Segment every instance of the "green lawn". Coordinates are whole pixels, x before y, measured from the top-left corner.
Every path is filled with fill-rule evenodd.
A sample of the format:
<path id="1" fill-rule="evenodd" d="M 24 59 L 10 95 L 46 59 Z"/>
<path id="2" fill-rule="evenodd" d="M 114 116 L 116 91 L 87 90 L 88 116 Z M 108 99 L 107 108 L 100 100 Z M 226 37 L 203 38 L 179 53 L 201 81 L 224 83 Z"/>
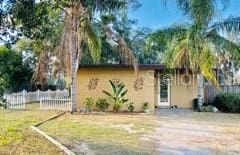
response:
<path id="1" fill-rule="evenodd" d="M 85 153 L 102 154 L 152 154 L 155 149 L 154 143 L 150 141 L 148 142 L 141 140 L 146 135 L 151 134 L 154 132 L 156 117 L 151 115 L 121 115 L 110 114 L 106 115 L 66 115 L 55 120 L 44 124 L 40 128 L 63 143 L 75 152 L 79 154 Z"/>
<path id="2" fill-rule="evenodd" d="M 31 111 L 14 111 L 4 110 L 0 109 L 0 154 L 8 155 L 9 154 L 19 155 L 46 154 L 53 155 L 58 154 L 63 154 L 56 147 L 40 136 L 30 128 L 30 126 L 39 121 L 44 120 L 53 115 L 57 113 L 55 112 Z"/>

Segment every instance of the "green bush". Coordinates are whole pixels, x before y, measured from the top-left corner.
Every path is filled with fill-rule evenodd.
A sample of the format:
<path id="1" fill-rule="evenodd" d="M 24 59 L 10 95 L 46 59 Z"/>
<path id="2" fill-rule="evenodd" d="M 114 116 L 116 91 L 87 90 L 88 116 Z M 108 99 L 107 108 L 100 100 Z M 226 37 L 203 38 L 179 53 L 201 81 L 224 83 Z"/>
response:
<path id="1" fill-rule="evenodd" d="M 87 97 L 84 102 L 84 104 L 88 111 L 91 111 L 91 109 L 94 103 L 94 99 L 91 97 Z"/>
<path id="2" fill-rule="evenodd" d="M 217 107 L 220 111 L 225 112 L 240 113 L 240 93 L 221 93 L 217 95 L 212 103 L 213 106 Z"/>
<path id="3" fill-rule="evenodd" d="M 108 109 L 109 105 L 109 104 L 106 99 L 100 98 L 99 98 L 96 103 L 96 107 L 98 110 L 99 111 L 104 112 Z"/>
<path id="4" fill-rule="evenodd" d="M 2 106 L 5 110 L 7 107 L 7 103 L 6 99 L 5 99 L 1 97 L 0 98 L 0 109 Z"/>
<path id="5" fill-rule="evenodd" d="M 215 108 L 211 105 L 206 105 L 208 106 L 202 106 L 201 109 L 202 112 L 213 112 L 213 108 Z"/>
<path id="6" fill-rule="evenodd" d="M 127 105 L 129 106 L 127 107 L 129 112 L 133 112 L 135 108 L 134 104 L 135 103 L 131 102 Z"/>
<path id="7" fill-rule="evenodd" d="M 143 105 L 143 110 L 148 110 L 149 109 L 148 104 L 148 102 L 144 102 Z"/>

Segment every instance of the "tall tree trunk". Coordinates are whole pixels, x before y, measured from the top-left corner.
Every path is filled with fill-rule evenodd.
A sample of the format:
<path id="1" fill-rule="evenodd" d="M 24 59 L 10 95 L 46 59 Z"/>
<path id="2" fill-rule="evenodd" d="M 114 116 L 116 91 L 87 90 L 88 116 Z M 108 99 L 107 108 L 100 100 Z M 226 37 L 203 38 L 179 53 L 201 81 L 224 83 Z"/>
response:
<path id="1" fill-rule="evenodd" d="M 77 100 L 76 95 L 77 91 L 76 89 L 77 79 L 76 81 L 77 74 L 79 63 L 80 54 L 82 50 L 82 48 L 80 47 L 78 48 L 73 48 L 72 51 L 71 62 L 72 60 L 71 75 L 71 89 L 72 105 L 72 112 L 76 112 L 77 110 Z M 75 45 L 80 46 L 81 41 L 77 36 L 76 40 Z"/>
<path id="2" fill-rule="evenodd" d="M 204 80 L 203 75 L 200 71 L 198 74 L 198 107 L 200 108 L 202 106 L 203 102 L 203 97 L 204 93 L 203 88 L 204 90 L 203 86 Z"/>
<path id="3" fill-rule="evenodd" d="M 78 111 L 77 110 L 76 87 L 76 82 L 77 84 L 76 78 L 78 69 L 79 61 L 82 50 L 81 41 L 82 43 L 82 35 L 81 24 L 80 22 L 82 17 L 84 17 L 85 13 L 86 13 L 84 7 L 78 2 L 73 2 L 65 9 L 64 26 L 60 42 L 60 46 L 56 49 L 58 57 L 60 60 L 60 62 L 56 69 L 59 71 L 63 71 L 64 74 L 66 74 L 70 83 L 71 94 L 72 102 L 72 112 Z"/>
<path id="4" fill-rule="evenodd" d="M 81 45 L 82 39 L 81 34 L 79 29 L 80 25 L 80 19 L 79 19 L 82 15 L 83 11 L 83 7 L 80 5 L 76 3 L 76 4 L 71 6 L 70 9 L 70 13 L 69 15 L 71 19 L 70 25 L 71 29 L 70 34 L 71 32 L 70 43 L 70 47 L 71 67 L 71 88 L 72 106 L 72 112 L 76 112 L 77 110 L 76 85 L 77 83 L 76 78 L 80 59 L 80 55 L 82 51 L 82 47 Z"/>
<path id="5" fill-rule="evenodd" d="M 71 91 L 72 105 L 72 112 L 76 112 L 77 110 L 77 103 L 76 92 L 77 94 L 76 89 L 76 75 L 73 73 L 75 73 L 75 69 L 72 69 L 71 84 Z"/>

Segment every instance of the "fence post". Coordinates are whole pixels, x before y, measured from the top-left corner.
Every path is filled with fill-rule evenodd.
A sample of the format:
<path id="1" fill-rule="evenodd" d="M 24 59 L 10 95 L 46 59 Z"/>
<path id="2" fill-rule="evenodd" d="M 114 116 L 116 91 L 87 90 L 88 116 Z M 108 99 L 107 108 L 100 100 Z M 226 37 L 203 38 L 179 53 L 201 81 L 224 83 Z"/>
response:
<path id="1" fill-rule="evenodd" d="M 39 102 L 40 98 L 40 91 L 41 90 L 37 89 L 37 99 Z"/>
<path id="2" fill-rule="evenodd" d="M 25 103 L 26 105 L 25 101 L 26 103 L 25 93 L 26 95 L 26 91 L 27 90 L 23 89 L 22 95 L 22 99 L 21 103 L 22 101 L 21 105 L 22 103 L 24 110 L 25 108 Z"/>
<path id="3" fill-rule="evenodd" d="M 42 96 L 40 99 L 40 110 L 42 110 Z"/>
<path id="4" fill-rule="evenodd" d="M 51 92 L 49 88 L 47 91 L 47 95 L 46 95 L 49 99 L 51 96 Z"/>
<path id="5" fill-rule="evenodd" d="M 55 95 L 55 97 L 60 97 L 61 95 L 61 91 L 58 89 L 57 88 Z"/>
<path id="6" fill-rule="evenodd" d="M 26 89 L 25 91 L 25 88 L 22 92 L 23 99 L 25 100 Z"/>

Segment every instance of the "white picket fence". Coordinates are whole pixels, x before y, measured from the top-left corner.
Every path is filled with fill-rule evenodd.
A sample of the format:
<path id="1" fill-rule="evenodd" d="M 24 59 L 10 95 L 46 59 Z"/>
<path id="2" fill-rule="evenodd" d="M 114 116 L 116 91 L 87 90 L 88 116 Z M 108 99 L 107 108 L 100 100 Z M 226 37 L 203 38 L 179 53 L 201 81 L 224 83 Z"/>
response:
<path id="1" fill-rule="evenodd" d="M 69 91 L 65 89 L 66 90 L 60 90 L 52 91 L 50 90 L 46 91 L 42 91 L 38 90 L 33 92 L 26 92 L 24 89 L 22 92 L 10 94 L 5 94 L 4 97 L 7 101 L 8 105 L 8 109 L 25 109 L 26 107 L 26 103 L 35 102 L 40 102 L 40 109 L 43 110 L 64 110 L 68 111 L 71 110 L 72 101 L 69 94 Z"/>
<path id="2" fill-rule="evenodd" d="M 61 97 L 55 98 L 45 97 L 41 97 L 40 102 L 40 109 L 43 110 L 60 110 L 71 111 L 72 105 L 72 99 L 69 97 Z"/>
<path id="3" fill-rule="evenodd" d="M 23 96 L 25 95 L 22 93 L 13 93 L 15 94 L 8 95 L 4 95 L 4 98 L 7 100 L 8 106 L 7 105 L 8 109 L 25 109 L 26 105 L 25 104 L 25 98 Z"/>

